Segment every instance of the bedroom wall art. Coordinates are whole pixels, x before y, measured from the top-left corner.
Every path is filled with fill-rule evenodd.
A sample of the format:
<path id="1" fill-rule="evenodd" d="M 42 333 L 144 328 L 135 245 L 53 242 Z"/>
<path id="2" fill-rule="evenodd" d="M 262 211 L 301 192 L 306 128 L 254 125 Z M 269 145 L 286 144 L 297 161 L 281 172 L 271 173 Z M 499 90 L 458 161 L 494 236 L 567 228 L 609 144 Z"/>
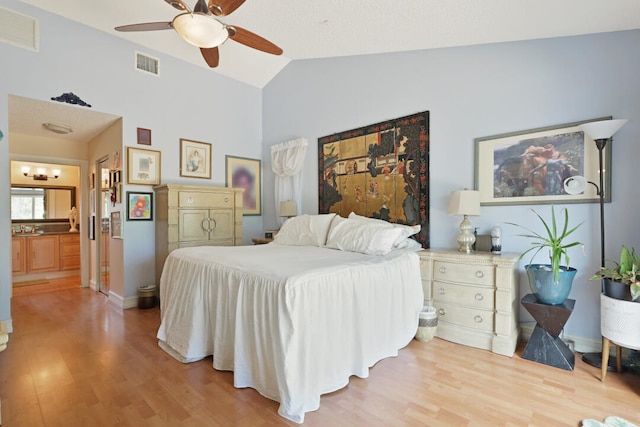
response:
<path id="1" fill-rule="evenodd" d="M 208 143 L 184 139 L 180 139 L 180 176 L 199 178 L 210 179 L 211 177 L 211 167 L 212 145 Z"/>
<path id="2" fill-rule="evenodd" d="M 161 153 L 160 151 L 136 148 L 132 147 L 127 147 L 127 184 L 160 185 L 160 175 Z"/>
<path id="3" fill-rule="evenodd" d="M 319 194 L 319 213 L 336 213 L 346 218 L 352 212 L 364 216 L 410 225 L 421 224 L 421 231 L 416 237 L 423 247 L 429 248 L 429 111 L 412 115 L 318 138 Z"/>
<path id="4" fill-rule="evenodd" d="M 243 215 L 247 216 L 254 215 L 261 215 L 261 161 L 258 159 L 253 159 L 226 155 L 226 187 L 243 188 Z"/>
<path id="5" fill-rule="evenodd" d="M 577 175 L 584 176 L 589 182 L 599 182 L 598 151 L 594 142 L 584 134 L 579 125 L 583 123 L 610 119 L 610 116 L 582 121 L 480 138 L 475 139 L 475 188 L 480 191 L 481 205 L 510 205 L 562 203 L 598 203 L 599 199 L 596 186 L 588 186 L 582 194 L 570 195 L 565 192 L 563 183 L 566 178 Z M 611 201 L 611 144 L 606 144 L 604 151 L 605 172 L 604 177 L 604 193 L 606 203 Z"/>

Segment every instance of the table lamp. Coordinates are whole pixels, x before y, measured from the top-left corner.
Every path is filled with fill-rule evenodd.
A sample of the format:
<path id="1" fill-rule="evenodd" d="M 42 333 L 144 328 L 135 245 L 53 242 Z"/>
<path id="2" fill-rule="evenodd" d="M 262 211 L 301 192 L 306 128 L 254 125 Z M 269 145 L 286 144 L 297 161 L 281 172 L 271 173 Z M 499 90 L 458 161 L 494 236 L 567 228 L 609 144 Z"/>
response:
<path id="1" fill-rule="evenodd" d="M 297 206 L 295 202 L 296 201 L 290 200 L 280 201 L 280 209 L 279 216 L 281 217 L 285 217 L 289 218 L 292 217 L 297 216 Z"/>
<path id="2" fill-rule="evenodd" d="M 472 225 L 467 216 L 480 216 L 480 198 L 479 191 L 465 189 L 453 191 L 451 194 L 448 212 L 449 215 L 463 216 L 463 220 L 460 224 L 460 233 L 457 237 L 457 241 L 459 245 L 459 252 L 471 253 L 471 248 L 476 239 L 472 231 Z"/>

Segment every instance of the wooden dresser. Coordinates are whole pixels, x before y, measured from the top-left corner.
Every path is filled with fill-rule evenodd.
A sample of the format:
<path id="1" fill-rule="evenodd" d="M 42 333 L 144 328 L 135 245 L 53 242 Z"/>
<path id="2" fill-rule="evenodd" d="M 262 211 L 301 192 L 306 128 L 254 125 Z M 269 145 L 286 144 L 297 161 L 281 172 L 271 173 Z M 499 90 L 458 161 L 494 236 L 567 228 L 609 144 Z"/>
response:
<path id="1" fill-rule="evenodd" d="M 194 186 L 171 184 L 154 186 L 156 203 L 155 234 L 156 258 L 156 282 L 159 282 L 165 259 L 172 250 L 182 247 L 195 246 L 229 246 L 242 244 L 242 190 L 224 187 Z"/>
<path id="2" fill-rule="evenodd" d="M 438 324 L 436 335 L 443 339 L 470 346 L 488 350 L 501 355 L 513 356 L 519 336 L 518 319 L 518 268 L 519 254 L 494 255 L 488 252 L 461 253 L 454 250 L 442 250 L 430 249 L 418 252 L 421 259 L 421 272 L 426 305 L 434 305 L 438 314 Z"/>

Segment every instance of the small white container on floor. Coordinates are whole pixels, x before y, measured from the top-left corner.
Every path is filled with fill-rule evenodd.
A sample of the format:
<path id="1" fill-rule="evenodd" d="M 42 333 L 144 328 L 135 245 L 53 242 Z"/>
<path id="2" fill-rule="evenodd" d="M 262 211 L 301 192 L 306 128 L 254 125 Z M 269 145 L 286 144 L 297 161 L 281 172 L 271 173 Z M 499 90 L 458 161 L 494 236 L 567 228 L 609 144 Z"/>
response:
<path id="1" fill-rule="evenodd" d="M 431 340 L 434 336 L 436 331 L 438 322 L 437 313 L 435 307 L 431 306 L 424 306 L 419 315 L 419 320 L 417 332 L 415 338 L 419 341 L 423 342 L 427 342 Z"/>

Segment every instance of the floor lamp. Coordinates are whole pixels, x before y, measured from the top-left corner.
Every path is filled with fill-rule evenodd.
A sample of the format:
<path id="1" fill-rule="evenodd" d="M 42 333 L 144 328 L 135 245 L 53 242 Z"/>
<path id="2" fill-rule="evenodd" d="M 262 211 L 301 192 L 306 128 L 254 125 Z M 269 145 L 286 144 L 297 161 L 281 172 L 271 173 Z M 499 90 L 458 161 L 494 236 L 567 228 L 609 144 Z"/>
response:
<path id="1" fill-rule="evenodd" d="M 607 143 L 612 137 L 628 120 L 605 120 L 592 122 L 579 125 L 580 129 L 595 142 L 598 151 L 599 167 L 598 171 L 599 177 L 599 186 L 592 182 L 588 181 L 583 177 L 572 177 L 565 179 L 565 191 L 570 194 L 578 194 L 584 191 L 587 183 L 591 183 L 596 187 L 599 198 L 600 216 L 600 235 L 601 257 L 601 267 L 605 267 L 605 234 L 604 211 L 604 202 L 605 198 L 604 189 L 604 176 L 603 151 Z M 602 363 L 602 352 L 598 353 L 584 353 L 582 359 L 591 366 L 601 367 Z M 615 369 L 615 360 L 609 358 L 609 370 Z"/>

